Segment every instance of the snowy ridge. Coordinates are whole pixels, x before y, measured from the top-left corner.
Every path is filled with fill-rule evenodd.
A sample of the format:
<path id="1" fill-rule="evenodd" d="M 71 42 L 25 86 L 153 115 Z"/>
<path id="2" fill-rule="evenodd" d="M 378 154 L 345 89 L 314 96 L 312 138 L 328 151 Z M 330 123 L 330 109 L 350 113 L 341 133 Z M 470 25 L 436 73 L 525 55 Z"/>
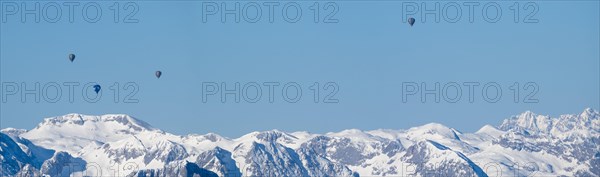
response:
<path id="1" fill-rule="evenodd" d="M 600 115 L 597 111 L 587 108 L 581 114 L 563 115 L 556 118 L 536 114 L 530 111 L 506 119 L 497 127 L 486 125 L 474 133 L 464 133 L 437 123 L 432 123 L 404 130 L 376 130 L 366 131 L 351 129 L 323 134 L 314 134 L 306 132 L 296 132 L 290 133 L 277 130 L 249 133 L 233 140 L 213 133 L 203 135 L 193 134 L 180 136 L 161 131 L 140 120 L 127 115 L 117 114 L 97 116 L 72 114 L 44 119 L 38 126 L 31 130 L 7 128 L 1 131 L 0 154 L 2 169 L 0 176 L 38 176 L 43 174 L 53 176 L 182 176 L 195 175 L 206 176 L 404 176 L 410 175 L 427 176 L 442 174 L 446 176 L 495 176 L 499 174 L 514 176 L 541 175 L 600 176 Z M 77 164 L 80 168 L 66 168 L 64 164 Z"/>

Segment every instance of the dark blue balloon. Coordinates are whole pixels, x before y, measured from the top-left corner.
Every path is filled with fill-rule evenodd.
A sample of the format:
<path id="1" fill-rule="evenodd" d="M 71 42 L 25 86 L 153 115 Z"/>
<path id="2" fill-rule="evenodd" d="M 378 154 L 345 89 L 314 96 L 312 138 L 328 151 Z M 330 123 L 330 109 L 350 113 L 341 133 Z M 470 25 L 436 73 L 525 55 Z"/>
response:
<path id="1" fill-rule="evenodd" d="M 99 85 L 94 85 L 93 88 L 94 86 L 94 91 L 98 94 L 101 89 L 101 86 Z"/>
<path id="2" fill-rule="evenodd" d="M 75 57 L 75 55 L 73 54 L 69 54 L 69 59 L 72 63 L 74 61 Z"/>
<path id="3" fill-rule="evenodd" d="M 410 26 L 413 26 L 414 22 L 415 24 L 415 19 L 411 17 L 411 18 L 408 19 L 408 24 L 409 22 Z"/>

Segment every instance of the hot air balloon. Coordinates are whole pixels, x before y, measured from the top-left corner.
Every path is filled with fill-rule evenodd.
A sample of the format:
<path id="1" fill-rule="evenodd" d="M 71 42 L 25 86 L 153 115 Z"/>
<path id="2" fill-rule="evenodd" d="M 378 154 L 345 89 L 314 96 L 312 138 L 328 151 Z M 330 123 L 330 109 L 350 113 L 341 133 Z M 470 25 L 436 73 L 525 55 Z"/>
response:
<path id="1" fill-rule="evenodd" d="M 69 59 L 72 63 L 74 61 L 75 57 L 75 55 L 73 54 L 69 54 Z"/>
<path id="2" fill-rule="evenodd" d="M 94 91 L 98 94 L 101 89 L 101 86 L 99 85 L 94 85 L 93 88 L 94 86 Z"/>
<path id="3" fill-rule="evenodd" d="M 408 22 L 412 27 L 415 22 L 415 19 L 411 17 L 411 18 L 408 19 Z"/>
<path id="4" fill-rule="evenodd" d="M 162 73 L 161 71 L 156 71 L 155 74 L 156 77 L 159 78 L 161 77 Z"/>

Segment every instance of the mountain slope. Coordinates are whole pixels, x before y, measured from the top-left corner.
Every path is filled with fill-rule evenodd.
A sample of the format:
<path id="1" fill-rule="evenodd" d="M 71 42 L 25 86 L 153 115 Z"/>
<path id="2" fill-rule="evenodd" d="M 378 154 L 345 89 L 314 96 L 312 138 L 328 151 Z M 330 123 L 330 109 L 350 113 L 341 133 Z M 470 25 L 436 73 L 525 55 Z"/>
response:
<path id="1" fill-rule="evenodd" d="M 248 176 L 396 176 L 416 175 L 421 176 L 441 175 L 448 176 L 496 176 L 501 175 L 522 176 L 537 175 L 600 176 L 600 113 L 589 108 L 578 114 L 561 116 L 553 118 L 528 111 L 505 120 L 497 127 L 486 125 L 474 133 L 464 133 L 437 123 L 432 123 L 404 130 L 379 130 L 365 131 L 353 129 L 323 134 L 313 134 L 306 132 L 289 133 L 277 130 L 250 133 L 235 139 L 231 139 L 214 134 L 177 136 L 157 129 L 142 121 L 129 116 L 116 114 L 97 116 L 73 114 L 44 119 L 38 126 L 31 130 L 23 130 L 8 128 L 2 130 L 0 144 L 2 176 L 37 176 L 41 174 L 53 176 L 75 175 L 80 176 L 229 176 L 233 177 Z"/>

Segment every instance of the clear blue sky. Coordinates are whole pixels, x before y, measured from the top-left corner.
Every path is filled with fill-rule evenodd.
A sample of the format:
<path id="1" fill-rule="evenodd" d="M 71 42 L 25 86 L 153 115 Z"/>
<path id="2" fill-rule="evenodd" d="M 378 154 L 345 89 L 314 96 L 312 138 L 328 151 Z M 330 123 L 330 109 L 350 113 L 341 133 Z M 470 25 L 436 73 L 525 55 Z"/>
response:
<path id="1" fill-rule="evenodd" d="M 501 20 L 491 24 L 482 19 L 480 6 L 476 8 L 474 23 L 468 23 L 467 8 L 462 5 L 462 18 L 458 23 L 434 22 L 432 15 L 423 23 L 419 14 L 413 28 L 402 22 L 402 3 L 391 1 L 337 1 L 338 11 L 335 17 L 340 23 L 330 24 L 312 22 L 312 11 L 308 8 L 314 1 L 299 1 L 303 11 L 302 19 L 297 23 L 288 23 L 281 18 L 282 3 L 275 10 L 274 23 L 268 23 L 267 7 L 262 5 L 263 15 L 258 23 L 232 23 L 233 16 L 227 16 L 228 23 L 221 23 L 218 15 L 209 16 L 206 23 L 202 22 L 202 3 L 190 1 L 150 1 L 137 3 L 139 10 L 134 17 L 140 21 L 134 24 L 114 23 L 112 17 L 111 2 L 100 2 L 103 15 L 98 23 L 88 23 L 81 18 L 82 3 L 75 12 L 75 21 L 69 24 L 65 5 L 62 18 L 58 23 L 33 23 L 33 16 L 27 16 L 27 23 L 21 23 L 19 14 L 7 16 L 7 23 L 0 23 L 0 82 L 32 83 L 67 82 L 81 82 L 75 93 L 75 103 L 68 103 L 67 87 L 63 87 L 62 99 L 56 103 L 34 102 L 29 97 L 27 103 L 21 103 L 19 94 L 6 97 L 7 102 L 0 105 L 1 127 L 32 128 L 44 118 L 70 113 L 97 114 L 120 113 L 132 115 L 168 132 L 180 134 L 213 132 L 234 138 L 251 131 L 277 129 L 287 131 L 303 130 L 318 133 L 354 128 L 366 130 L 383 128 L 392 129 L 403 129 L 431 122 L 437 122 L 467 132 L 475 131 L 485 124 L 497 125 L 502 119 L 527 110 L 554 116 L 569 113 L 580 113 L 585 107 L 600 108 L 599 1 L 561 1 L 537 2 L 539 10 L 534 17 L 540 22 L 527 24 L 522 21 L 531 9 L 521 11 L 519 23 L 515 23 L 509 7 L 514 2 L 500 3 L 503 11 Z M 265 86 L 259 103 L 233 102 L 221 103 L 216 96 L 210 97 L 207 103 L 202 103 L 202 82 L 245 83 L 246 82 L 298 82 L 303 88 L 302 100 L 296 103 L 284 102 L 279 89 L 275 93 L 275 103 L 268 103 Z M 402 82 L 443 83 L 482 82 L 475 92 L 475 102 L 469 104 L 464 86 L 462 98 L 458 103 L 434 102 L 421 103 L 418 96 L 410 97 L 406 103 L 402 103 Z M 338 83 L 339 91 L 334 97 L 340 100 L 338 104 L 312 103 L 312 92 L 307 88 L 314 82 L 325 83 L 330 81 Z M 514 103 L 509 87 L 514 82 L 524 83 L 533 82 L 538 84 L 537 103 Z M 140 88 L 135 96 L 140 103 L 114 103 L 109 86 L 115 83 L 135 82 Z M 85 103 L 81 95 L 82 85 L 88 82 L 97 82 L 103 86 L 103 99 L 96 103 Z M 496 103 L 486 103 L 481 96 L 481 86 L 488 82 L 497 82 L 503 89 L 502 100 Z M 72 64 L 66 59 L 69 52 L 78 55 Z M 157 70 L 163 71 L 163 77 L 157 80 L 153 74 Z M 128 11 L 122 9 L 120 18 L 124 18 Z M 321 19 L 330 11 L 321 10 Z M 121 101 L 127 92 L 121 89 Z M 521 99 L 529 92 L 521 90 Z"/>

